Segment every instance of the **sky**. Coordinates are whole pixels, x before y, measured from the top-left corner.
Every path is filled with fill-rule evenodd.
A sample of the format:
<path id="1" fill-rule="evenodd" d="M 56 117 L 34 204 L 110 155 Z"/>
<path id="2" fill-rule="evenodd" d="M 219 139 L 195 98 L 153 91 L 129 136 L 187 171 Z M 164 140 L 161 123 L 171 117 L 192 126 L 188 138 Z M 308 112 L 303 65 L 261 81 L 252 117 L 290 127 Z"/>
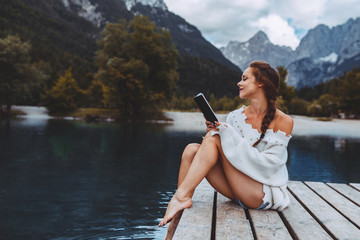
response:
<path id="1" fill-rule="evenodd" d="M 295 50 L 301 40 L 309 30 L 320 24 L 324 24 L 331 27 L 346 23 L 348 19 L 360 17 L 360 0 L 163 0 L 170 11 L 182 17 L 189 23 L 197 27 L 208 41 L 217 47 L 226 46 L 229 41 L 237 41 L 244 42 L 248 40 L 260 30 L 264 31 L 272 43 L 282 46 L 288 46 Z"/>

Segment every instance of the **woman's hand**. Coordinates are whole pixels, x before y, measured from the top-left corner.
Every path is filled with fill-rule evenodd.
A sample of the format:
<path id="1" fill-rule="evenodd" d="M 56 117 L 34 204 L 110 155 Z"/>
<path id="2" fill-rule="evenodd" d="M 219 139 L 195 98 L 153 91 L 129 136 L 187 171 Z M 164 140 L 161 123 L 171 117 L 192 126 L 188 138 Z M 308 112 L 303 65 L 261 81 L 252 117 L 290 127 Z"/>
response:
<path id="1" fill-rule="evenodd" d="M 206 130 L 208 132 L 212 130 L 217 131 L 218 131 L 217 127 L 221 125 L 219 122 L 215 122 L 215 126 L 212 122 L 208 121 L 205 121 L 207 127 Z"/>

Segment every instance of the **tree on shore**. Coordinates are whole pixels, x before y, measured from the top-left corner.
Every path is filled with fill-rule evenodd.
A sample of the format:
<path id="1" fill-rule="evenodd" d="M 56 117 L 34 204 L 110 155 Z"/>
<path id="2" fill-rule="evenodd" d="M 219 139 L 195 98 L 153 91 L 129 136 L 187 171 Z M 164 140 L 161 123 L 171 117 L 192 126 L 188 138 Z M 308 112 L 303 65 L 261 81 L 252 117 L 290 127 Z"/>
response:
<path id="1" fill-rule="evenodd" d="M 8 35 L 6 38 L 0 39 L 0 115 L 4 112 L 8 117 L 10 115 L 11 107 L 14 104 L 25 96 L 31 93 L 31 92 L 41 80 L 47 78 L 35 67 L 37 66 L 31 63 L 30 53 L 31 44 L 27 42 L 22 42 L 20 38 L 17 36 Z"/>
<path id="2" fill-rule="evenodd" d="M 283 66 L 277 66 L 276 68 L 278 72 L 280 77 L 279 96 L 280 97 L 282 98 L 284 107 L 284 108 L 287 108 L 282 110 L 284 110 L 287 112 L 289 105 L 291 101 L 296 95 L 294 87 L 288 86 L 286 83 L 286 78 L 288 73 L 287 69 Z"/>
<path id="3" fill-rule="evenodd" d="M 84 99 L 85 91 L 81 90 L 77 82 L 72 75 L 72 70 L 73 69 L 69 68 L 62 77 L 61 75 L 55 84 L 55 85 L 42 96 L 45 107 L 46 106 L 50 113 L 59 113 L 64 114 L 74 110 L 77 108 L 82 99 Z"/>
<path id="4" fill-rule="evenodd" d="M 330 92 L 333 96 L 337 96 L 336 99 L 338 99 L 338 106 L 340 110 L 344 112 L 348 115 L 360 116 L 360 94 L 359 96 L 360 88 L 360 69 L 354 69 L 346 73 L 342 77 L 335 79 L 330 82 L 331 86 L 330 87 Z"/>
<path id="5" fill-rule="evenodd" d="M 95 80 L 100 80 L 108 87 L 107 96 L 107 101 L 111 107 L 119 108 L 123 115 L 130 116 L 138 115 L 146 111 L 151 111 L 156 110 L 156 106 L 166 100 L 170 100 L 178 75 L 176 70 L 177 64 L 178 53 L 173 43 L 172 44 L 170 33 L 163 29 L 160 29 L 146 17 L 142 16 L 137 16 L 128 23 L 124 20 L 119 23 L 108 23 L 101 34 L 101 38 L 98 42 L 100 50 L 96 52 L 96 64 L 99 69 L 95 76 Z"/>

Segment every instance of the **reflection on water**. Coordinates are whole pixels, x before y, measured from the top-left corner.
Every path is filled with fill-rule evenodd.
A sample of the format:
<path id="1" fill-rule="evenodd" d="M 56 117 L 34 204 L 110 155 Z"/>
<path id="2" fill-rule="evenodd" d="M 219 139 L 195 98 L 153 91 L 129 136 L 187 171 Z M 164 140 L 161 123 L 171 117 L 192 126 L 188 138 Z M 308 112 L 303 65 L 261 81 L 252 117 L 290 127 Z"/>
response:
<path id="1" fill-rule="evenodd" d="M 164 130 L 165 125 L 153 124 L 106 123 L 100 124 L 88 124 L 77 121 L 51 120 L 47 121 L 40 120 L 38 125 L 34 124 L 34 120 L 21 119 L 12 121 L 2 121 L 0 127 L 0 216 L 0 235 L 6 239 L 40 238 L 51 239 L 61 238 L 70 239 L 92 239 L 105 238 L 126 239 L 130 237 L 136 239 L 150 238 L 155 239 L 163 239 L 166 229 L 160 229 L 156 226 L 176 186 L 177 174 L 181 152 L 188 142 L 199 141 L 200 137 L 187 133 L 183 134 L 174 132 L 170 134 Z"/>
<path id="2" fill-rule="evenodd" d="M 188 142 L 200 142 L 203 131 L 192 129 L 187 132 L 183 125 L 177 130 L 176 125 L 128 123 L 109 123 L 89 124 L 79 121 L 70 121 L 50 119 L 21 119 L 0 122 L 0 216 L 0 234 L 3 239 L 163 239 L 167 228 L 158 228 L 157 224 L 164 213 L 166 206 L 176 187 L 177 175 L 181 153 Z M 321 137 L 293 137 L 289 146 L 289 172 L 291 180 L 308 180 L 340 182 L 360 182 L 359 176 L 360 168 L 358 159 L 360 147 L 360 141 L 355 139 L 344 139 Z"/>
<path id="3" fill-rule="evenodd" d="M 346 149 L 346 139 L 342 138 L 335 138 L 334 141 L 334 148 L 336 152 L 344 152 Z"/>
<path id="4" fill-rule="evenodd" d="M 360 161 L 358 161 L 360 150 L 360 139 L 349 139 L 326 137 L 315 137 L 293 137 L 289 145 L 289 157 L 288 166 L 290 179 L 294 180 L 311 181 L 334 182 L 342 182 L 346 183 L 351 182 L 360 182 Z"/>

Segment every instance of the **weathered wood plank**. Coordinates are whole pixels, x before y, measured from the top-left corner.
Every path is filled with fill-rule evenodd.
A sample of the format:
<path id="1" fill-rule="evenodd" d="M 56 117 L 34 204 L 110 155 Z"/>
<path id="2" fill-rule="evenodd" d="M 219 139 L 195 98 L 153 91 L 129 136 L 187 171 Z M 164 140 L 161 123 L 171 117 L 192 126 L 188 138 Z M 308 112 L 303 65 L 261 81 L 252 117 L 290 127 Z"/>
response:
<path id="1" fill-rule="evenodd" d="M 289 207 L 285 208 L 281 213 L 293 232 L 299 240 L 306 240 L 310 239 L 323 240 L 329 240 L 333 239 L 316 221 L 301 205 L 293 196 L 293 195 L 289 193 L 291 203 L 290 203 Z"/>
<path id="2" fill-rule="evenodd" d="M 217 201 L 216 224 L 216 235 L 215 239 L 218 240 L 245 239 L 243 240 L 249 239 L 253 239 L 251 233 L 251 229 L 249 226 L 244 209 L 237 204 L 228 199 L 219 193 L 217 195 Z"/>
<path id="3" fill-rule="evenodd" d="M 348 198 L 354 202 L 359 206 L 360 206 L 360 192 L 349 186 L 349 185 L 337 183 L 326 183 L 330 186 Z"/>
<path id="4" fill-rule="evenodd" d="M 359 192 L 360 190 L 360 183 L 350 183 L 349 185 L 358 190 Z"/>
<path id="5" fill-rule="evenodd" d="M 304 184 L 300 182 L 294 182 L 290 181 L 288 185 L 289 190 L 292 192 L 321 223 L 335 238 L 340 239 L 360 239 L 360 230 L 357 228 L 338 212 L 328 204 L 315 193 Z"/>
<path id="6" fill-rule="evenodd" d="M 191 208 L 185 209 L 180 220 L 173 237 L 174 240 L 185 239 L 200 239 L 198 240 L 206 239 L 210 239 L 211 233 L 212 218 L 214 190 L 208 183 L 205 179 L 200 184 L 195 190 L 192 200 L 193 200 L 193 204 Z"/>
<path id="7" fill-rule="evenodd" d="M 273 239 L 276 240 L 280 239 L 284 240 L 288 239 L 292 239 L 292 238 L 289 232 L 280 217 L 277 211 L 271 210 L 258 210 L 250 209 L 249 212 L 251 219 L 253 223 L 256 238 L 260 240 L 264 239 L 269 240 Z"/>
<path id="8" fill-rule="evenodd" d="M 325 184 L 320 182 L 305 182 L 306 186 L 307 185 L 319 194 L 324 200 L 330 204 L 348 218 L 359 228 L 360 228 L 360 207 L 355 204 Z"/>

